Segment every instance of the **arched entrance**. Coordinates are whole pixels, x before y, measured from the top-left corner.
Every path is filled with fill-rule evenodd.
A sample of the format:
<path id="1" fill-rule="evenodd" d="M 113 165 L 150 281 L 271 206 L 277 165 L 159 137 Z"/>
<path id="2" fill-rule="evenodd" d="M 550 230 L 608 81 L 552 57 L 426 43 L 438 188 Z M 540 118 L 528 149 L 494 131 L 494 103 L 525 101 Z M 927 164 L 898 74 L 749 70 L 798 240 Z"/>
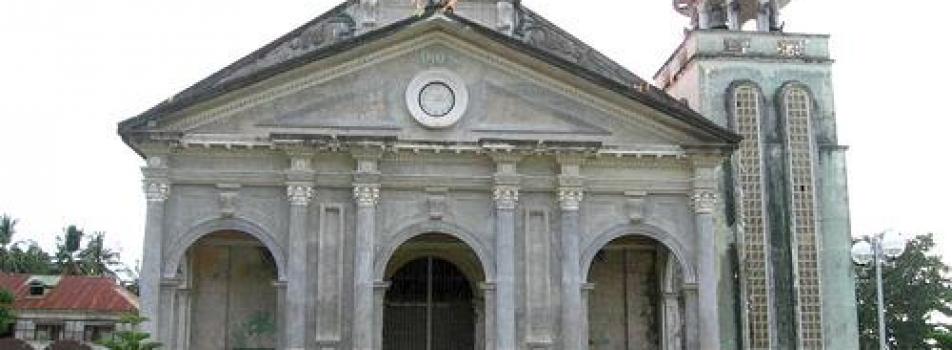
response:
<path id="1" fill-rule="evenodd" d="M 590 288 L 588 292 L 588 347 L 593 350 L 612 349 L 662 349 L 667 350 L 682 349 L 684 301 L 680 289 L 682 276 L 679 263 L 665 246 L 650 238 L 630 235 L 615 239 L 600 249 L 592 260 L 587 274 Z"/>
<path id="2" fill-rule="evenodd" d="M 189 247 L 179 270 L 187 292 L 188 310 L 180 316 L 178 322 L 188 322 L 186 347 L 191 350 L 250 349 L 275 349 L 279 347 L 277 300 L 278 292 L 275 282 L 278 278 L 278 271 L 272 254 L 258 239 L 239 231 L 218 231 L 204 236 Z"/>
<path id="3" fill-rule="evenodd" d="M 482 349 L 485 341 L 484 302 L 479 285 L 485 278 L 479 260 L 470 248 L 460 240 L 444 234 L 425 234 L 412 239 L 405 243 L 395 252 L 388 265 L 386 275 L 390 285 L 384 297 L 383 314 L 382 346 L 384 350 L 431 350 Z"/>

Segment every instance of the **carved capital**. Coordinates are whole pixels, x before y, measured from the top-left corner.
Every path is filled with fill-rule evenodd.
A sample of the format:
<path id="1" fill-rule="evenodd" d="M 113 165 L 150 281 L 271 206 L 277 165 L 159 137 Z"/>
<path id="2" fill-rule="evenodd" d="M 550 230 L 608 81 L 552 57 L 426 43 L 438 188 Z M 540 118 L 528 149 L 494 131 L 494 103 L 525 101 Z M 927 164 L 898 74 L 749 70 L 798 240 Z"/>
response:
<path id="1" fill-rule="evenodd" d="M 501 185 L 497 185 L 494 189 L 493 194 L 494 200 L 498 209 L 505 209 L 514 210 L 519 199 L 519 186 Z"/>
<path id="2" fill-rule="evenodd" d="M 144 191 L 148 202 L 158 203 L 165 202 L 169 198 L 170 192 L 170 186 L 167 182 L 163 181 L 146 180 L 144 184 Z"/>
<path id="3" fill-rule="evenodd" d="M 718 195 L 714 190 L 702 189 L 695 190 L 692 196 L 692 202 L 695 213 L 700 214 L 712 214 L 718 201 Z"/>
<path id="4" fill-rule="evenodd" d="M 567 211 L 579 211 L 581 202 L 584 198 L 584 192 L 582 188 L 578 187 L 564 187 L 560 188 L 558 193 L 560 205 L 562 210 Z"/>
<path id="5" fill-rule="evenodd" d="M 354 184 L 354 197 L 357 202 L 358 206 L 365 207 L 374 207 L 379 202 L 380 192 L 379 184 Z"/>
<path id="6" fill-rule="evenodd" d="M 288 185 L 287 192 L 288 199 L 292 206 L 308 206 L 312 200 L 314 196 L 314 188 L 311 186 L 303 184 L 292 184 Z"/>

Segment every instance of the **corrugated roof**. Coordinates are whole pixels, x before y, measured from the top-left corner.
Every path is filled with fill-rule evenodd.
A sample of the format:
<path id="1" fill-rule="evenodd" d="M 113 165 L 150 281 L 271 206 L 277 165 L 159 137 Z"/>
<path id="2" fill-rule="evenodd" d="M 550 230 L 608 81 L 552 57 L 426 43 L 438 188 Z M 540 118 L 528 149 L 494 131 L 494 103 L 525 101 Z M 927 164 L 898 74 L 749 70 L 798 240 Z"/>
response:
<path id="1" fill-rule="evenodd" d="M 30 296 L 29 281 L 49 276 L 37 276 L 22 274 L 12 274 L 0 273 L 0 287 L 11 291 L 15 297 L 14 309 L 19 310 L 75 311 L 98 312 L 113 312 L 117 313 L 132 312 L 138 310 L 138 301 L 136 297 L 119 285 L 110 277 L 62 276 L 54 288 L 48 289 L 44 296 Z"/>

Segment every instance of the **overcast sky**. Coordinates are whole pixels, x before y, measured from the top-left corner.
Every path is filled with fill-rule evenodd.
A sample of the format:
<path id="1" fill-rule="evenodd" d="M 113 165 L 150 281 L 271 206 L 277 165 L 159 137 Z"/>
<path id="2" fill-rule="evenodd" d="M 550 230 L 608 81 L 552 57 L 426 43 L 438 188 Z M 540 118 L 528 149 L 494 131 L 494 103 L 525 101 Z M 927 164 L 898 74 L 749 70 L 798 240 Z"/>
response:
<path id="1" fill-rule="evenodd" d="M 71 222 L 89 231 L 106 231 L 109 243 L 121 250 L 127 263 L 140 259 L 145 209 L 139 169 L 143 161 L 121 142 L 115 131 L 117 122 L 137 114 L 336 5 L 338 1 L 318 0 L 253 1 L 249 0 L 0 0 L 0 205 L 0 211 L 20 219 L 16 240 L 33 239 L 52 250 L 55 235 Z M 891 227 L 910 234 L 935 232 L 948 261 L 952 256 L 952 221 L 948 218 L 952 196 L 948 173 L 951 132 L 947 90 L 950 83 L 948 36 L 950 4 L 935 1 L 926 8 L 889 1 L 831 0 L 796 0 L 784 11 L 787 31 L 832 34 L 837 110 L 841 142 L 849 146 L 850 185 L 853 235 L 864 235 Z M 681 41 L 686 20 L 671 10 L 671 0 L 523 0 L 525 4 L 647 79 Z"/>

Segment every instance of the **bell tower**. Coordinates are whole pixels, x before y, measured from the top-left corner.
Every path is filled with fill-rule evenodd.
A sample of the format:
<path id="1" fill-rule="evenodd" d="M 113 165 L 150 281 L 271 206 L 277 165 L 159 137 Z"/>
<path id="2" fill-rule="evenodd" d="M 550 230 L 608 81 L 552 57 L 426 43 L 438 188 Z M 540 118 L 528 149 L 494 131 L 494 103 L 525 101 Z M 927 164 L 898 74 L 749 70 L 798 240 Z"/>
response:
<path id="1" fill-rule="evenodd" d="M 850 231 L 845 156 L 846 148 L 838 143 L 833 96 L 829 35 L 785 33 L 780 12 L 791 0 L 674 0 L 675 11 L 692 19 L 684 41 L 654 77 L 657 85 L 715 122 L 745 137 L 731 161 L 722 166 L 723 214 L 718 237 L 720 310 L 736 310 L 721 313 L 723 349 L 858 349 L 854 283 L 849 255 Z M 747 25 L 756 20 L 756 27 Z"/>

